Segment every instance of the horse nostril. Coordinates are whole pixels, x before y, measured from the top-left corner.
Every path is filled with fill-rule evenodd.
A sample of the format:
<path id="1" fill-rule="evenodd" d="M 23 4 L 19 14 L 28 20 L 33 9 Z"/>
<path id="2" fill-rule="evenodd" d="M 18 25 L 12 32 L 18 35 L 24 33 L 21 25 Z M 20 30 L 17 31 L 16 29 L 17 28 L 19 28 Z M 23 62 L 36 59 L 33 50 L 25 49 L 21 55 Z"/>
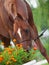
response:
<path id="1" fill-rule="evenodd" d="M 29 54 L 29 50 L 25 50 L 28 52 Z"/>
<path id="2" fill-rule="evenodd" d="M 28 52 L 31 50 L 29 49 L 25 50 Z"/>
<path id="3" fill-rule="evenodd" d="M 28 47 L 26 51 L 29 52 L 31 49 L 28 45 Z"/>

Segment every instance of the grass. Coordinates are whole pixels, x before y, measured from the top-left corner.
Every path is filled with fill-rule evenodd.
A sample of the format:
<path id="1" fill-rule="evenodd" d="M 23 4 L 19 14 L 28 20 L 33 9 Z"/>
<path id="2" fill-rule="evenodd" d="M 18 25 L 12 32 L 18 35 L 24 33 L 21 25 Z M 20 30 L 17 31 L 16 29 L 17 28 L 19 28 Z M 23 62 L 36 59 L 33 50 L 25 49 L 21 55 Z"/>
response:
<path id="1" fill-rule="evenodd" d="M 44 64 L 41 65 L 49 65 L 48 63 Z"/>

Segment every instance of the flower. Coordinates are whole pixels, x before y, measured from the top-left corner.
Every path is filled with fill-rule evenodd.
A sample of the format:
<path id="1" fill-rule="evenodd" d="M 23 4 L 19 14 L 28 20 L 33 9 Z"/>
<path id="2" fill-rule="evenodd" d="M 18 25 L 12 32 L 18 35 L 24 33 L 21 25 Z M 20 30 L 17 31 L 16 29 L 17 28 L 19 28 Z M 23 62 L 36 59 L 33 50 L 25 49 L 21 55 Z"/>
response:
<path id="1" fill-rule="evenodd" d="M 5 48 L 4 52 L 5 50 L 6 52 L 6 50 L 10 52 L 12 52 L 14 50 L 10 48 Z"/>
<path id="2" fill-rule="evenodd" d="M 15 59 L 12 61 L 16 62 L 18 60 Z"/>
<path id="3" fill-rule="evenodd" d="M 35 50 L 37 50 L 37 47 L 32 48 Z"/>
<path id="4" fill-rule="evenodd" d="M 7 50 L 8 52 L 9 55 L 13 53 L 11 52 L 15 49 L 8 48 L 5 48 L 4 52 L 5 54 Z"/>
<path id="5" fill-rule="evenodd" d="M 6 48 L 4 49 L 9 51 L 10 49 L 11 48 Z"/>
<path id="6" fill-rule="evenodd" d="M 18 61 L 12 56 L 10 59 L 11 60 L 14 62 Z"/>
<path id="7" fill-rule="evenodd" d="M 9 61 L 7 61 L 6 64 L 8 65 L 12 62 Z"/>
<path id="8" fill-rule="evenodd" d="M 18 47 L 18 49 L 22 48 L 22 44 L 20 43 L 21 44 L 16 44 L 16 47 Z"/>
<path id="9" fill-rule="evenodd" d="M 13 39 L 13 42 L 16 42 L 16 39 Z"/>
<path id="10" fill-rule="evenodd" d="M 10 50 L 8 53 L 9 55 L 13 53 L 11 52 Z"/>
<path id="11" fill-rule="evenodd" d="M 6 53 L 6 50 L 4 50 L 4 53 Z"/>
<path id="12" fill-rule="evenodd" d="M 4 58 L 3 57 L 2 55 L 0 58 L 0 64 L 2 62 Z"/>

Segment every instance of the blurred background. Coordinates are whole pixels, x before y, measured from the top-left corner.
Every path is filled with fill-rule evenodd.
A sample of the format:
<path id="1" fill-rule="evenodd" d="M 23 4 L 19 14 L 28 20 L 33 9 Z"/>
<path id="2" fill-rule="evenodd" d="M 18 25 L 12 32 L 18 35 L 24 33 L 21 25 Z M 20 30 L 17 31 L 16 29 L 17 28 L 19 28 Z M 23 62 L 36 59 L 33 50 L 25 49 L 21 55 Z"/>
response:
<path id="1" fill-rule="evenodd" d="M 41 41 L 46 49 L 49 56 L 49 0 L 26 0 L 29 4 L 32 10 L 33 15 L 35 24 L 37 28 L 39 34 L 44 30 L 47 28 L 47 29 L 43 35 L 40 39 L 41 39 Z M 39 59 L 39 56 L 41 56 L 39 52 L 37 54 Z M 43 58 L 43 57 L 42 56 L 42 58 Z"/>

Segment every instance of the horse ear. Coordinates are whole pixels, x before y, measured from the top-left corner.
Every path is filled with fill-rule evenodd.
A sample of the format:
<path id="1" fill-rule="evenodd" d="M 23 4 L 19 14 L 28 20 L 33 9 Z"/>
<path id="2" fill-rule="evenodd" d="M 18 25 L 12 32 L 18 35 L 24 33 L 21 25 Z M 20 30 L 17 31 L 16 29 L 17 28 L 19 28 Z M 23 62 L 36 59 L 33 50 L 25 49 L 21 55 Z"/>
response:
<path id="1" fill-rule="evenodd" d="M 13 3 L 11 6 L 11 14 L 13 17 L 14 19 L 17 15 L 17 12 L 16 7 Z"/>

